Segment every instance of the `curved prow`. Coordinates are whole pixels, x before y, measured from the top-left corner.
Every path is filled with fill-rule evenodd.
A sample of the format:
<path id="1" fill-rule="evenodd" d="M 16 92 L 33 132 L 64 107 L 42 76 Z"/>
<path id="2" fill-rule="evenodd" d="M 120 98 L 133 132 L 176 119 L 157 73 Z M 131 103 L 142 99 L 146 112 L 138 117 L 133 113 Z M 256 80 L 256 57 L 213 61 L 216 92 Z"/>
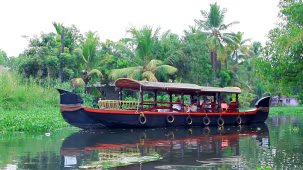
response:
<path id="1" fill-rule="evenodd" d="M 265 97 L 264 97 L 258 100 L 255 104 L 255 105 L 257 108 L 262 107 L 269 107 L 270 105 L 270 101 L 271 97 L 269 96 Z"/>
<path id="2" fill-rule="evenodd" d="M 257 108 L 257 112 L 255 116 L 251 122 L 254 123 L 264 123 L 268 117 L 269 112 L 270 102 L 271 97 L 269 96 L 265 97 L 264 97 L 258 100 L 255 104 L 256 108 Z"/>
<path id="3" fill-rule="evenodd" d="M 57 89 L 60 94 L 60 104 L 83 104 L 83 99 L 79 95 L 65 90 L 59 89 Z"/>

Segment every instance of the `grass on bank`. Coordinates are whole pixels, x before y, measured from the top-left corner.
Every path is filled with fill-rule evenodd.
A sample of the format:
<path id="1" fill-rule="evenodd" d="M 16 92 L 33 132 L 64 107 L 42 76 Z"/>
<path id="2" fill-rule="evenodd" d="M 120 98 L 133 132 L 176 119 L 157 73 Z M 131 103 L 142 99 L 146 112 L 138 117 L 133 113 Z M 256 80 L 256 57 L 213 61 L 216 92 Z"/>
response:
<path id="1" fill-rule="evenodd" d="M 56 88 L 44 87 L 40 86 L 38 82 L 30 79 L 23 79 L 19 76 L 17 76 L 12 73 L 4 72 L 6 73 L 0 73 L 0 132 L 15 131 L 43 132 L 48 132 L 60 128 L 68 126 L 61 116 L 59 110 L 59 96 L 55 89 Z"/>
<path id="2" fill-rule="evenodd" d="M 303 116 L 303 106 L 295 106 L 297 107 L 291 106 L 279 106 L 277 107 L 270 107 L 270 111 L 269 115 L 292 115 L 297 116 L 295 115 L 302 116 Z"/>

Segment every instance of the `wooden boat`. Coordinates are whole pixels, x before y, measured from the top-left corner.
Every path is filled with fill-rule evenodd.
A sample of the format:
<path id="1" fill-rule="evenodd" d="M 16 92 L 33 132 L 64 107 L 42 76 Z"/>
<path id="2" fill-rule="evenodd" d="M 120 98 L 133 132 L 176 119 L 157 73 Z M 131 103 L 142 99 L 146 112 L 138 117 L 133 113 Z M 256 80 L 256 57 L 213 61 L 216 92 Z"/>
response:
<path id="1" fill-rule="evenodd" d="M 121 78 L 116 81 L 115 85 L 119 93 L 119 100 L 102 100 L 98 102 L 100 108 L 91 108 L 83 106 L 83 101 L 80 95 L 74 93 L 59 89 L 60 97 L 60 107 L 63 118 L 70 124 L 77 127 L 85 129 L 112 128 L 145 128 L 166 127 L 189 126 L 210 126 L 214 125 L 219 126 L 237 124 L 264 123 L 268 116 L 269 111 L 270 97 L 264 97 L 257 101 L 253 110 L 239 111 L 239 101 L 238 96 L 241 92 L 241 89 L 237 87 L 227 87 L 223 88 L 213 87 L 205 87 L 192 84 L 137 81 L 131 79 Z M 130 90 L 139 92 L 139 97 L 138 101 L 123 101 L 123 90 Z M 233 94 L 235 97 L 230 103 L 222 102 L 222 96 Z M 158 101 L 158 97 L 159 93 L 168 95 L 169 101 Z M 153 95 L 153 101 L 144 100 L 143 96 L 148 93 Z M 185 97 L 192 99 L 191 106 L 186 106 L 185 101 Z M 181 101 L 172 101 L 177 96 L 181 97 Z M 201 98 L 205 98 L 205 102 L 201 103 Z M 208 101 L 206 97 L 210 98 Z M 175 107 L 176 104 L 179 108 Z"/>

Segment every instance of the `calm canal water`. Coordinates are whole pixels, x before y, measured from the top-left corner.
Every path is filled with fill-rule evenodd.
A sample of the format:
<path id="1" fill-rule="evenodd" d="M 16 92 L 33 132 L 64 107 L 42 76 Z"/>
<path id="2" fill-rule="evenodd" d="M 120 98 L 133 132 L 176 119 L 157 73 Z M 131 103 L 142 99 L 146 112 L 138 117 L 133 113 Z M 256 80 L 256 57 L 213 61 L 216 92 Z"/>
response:
<path id="1" fill-rule="evenodd" d="M 50 134 L 31 134 L 19 133 L 0 135 L 0 169 L 110 169 L 119 169 L 123 170 L 142 169 L 176 169 L 185 170 L 210 169 L 303 169 L 303 116 L 279 116 L 269 117 L 266 123 L 252 126 L 232 126 L 221 128 L 193 128 L 189 129 L 183 128 L 172 129 L 124 130 L 107 130 L 91 132 L 80 131 L 74 128 L 63 129 Z"/>

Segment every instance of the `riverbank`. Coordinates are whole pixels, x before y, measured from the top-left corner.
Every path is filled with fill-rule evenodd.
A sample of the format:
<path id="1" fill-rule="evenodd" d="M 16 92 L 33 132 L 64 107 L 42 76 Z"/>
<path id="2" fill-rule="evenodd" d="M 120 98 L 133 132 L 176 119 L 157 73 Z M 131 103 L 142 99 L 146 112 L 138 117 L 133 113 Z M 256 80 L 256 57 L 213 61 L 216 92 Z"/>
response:
<path id="1" fill-rule="evenodd" d="M 303 106 L 295 106 L 297 107 L 289 106 L 280 106 L 278 107 L 272 107 L 271 106 L 270 111 L 269 115 L 271 116 L 272 115 L 299 115 L 303 116 Z"/>
<path id="2" fill-rule="evenodd" d="M 5 73 L 1 72 L 0 75 L 0 128 L 1 128 L 0 132 L 20 131 L 33 132 L 47 132 L 52 131 L 56 129 L 69 126 L 68 125 L 61 116 L 59 110 L 59 96 L 55 89 L 50 87 L 43 87 L 33 80 L 26 80 L 12 73 Z"/>

